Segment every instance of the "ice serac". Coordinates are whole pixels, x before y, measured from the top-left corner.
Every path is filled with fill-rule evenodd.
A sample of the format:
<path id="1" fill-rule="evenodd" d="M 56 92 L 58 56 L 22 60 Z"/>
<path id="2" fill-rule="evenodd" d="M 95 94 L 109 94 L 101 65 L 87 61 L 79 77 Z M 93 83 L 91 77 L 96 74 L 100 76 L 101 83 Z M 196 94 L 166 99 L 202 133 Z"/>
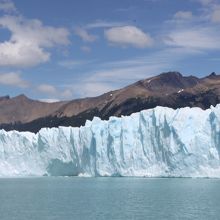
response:
<path id="1" fill-rule="evenodd" d="M 79 128 L 67 127 L 62 127 L 49 129 L 47 128 L 42 129 L 36 134 L 28 132 L 21 132 L 13 131 L 7 132 L 3 130 L 0 131 L 0 176 L 27 176 L 34 175 L 41 176 L 45 175 L 60 176 L 70 176 L 74 175 L 87 176 L 144 176 L 157 177 L 161 176 L 190 177 L 220 177 L 220 104 L 205 111 L 199 108 L 184 108 L 175 110 L 164 107 L 160 107 L 135 113 L 129 116 L 119 118 L 115 117 L 111 117 L 108 121 L 103 121 L 98 118 L 86 122 L 85 126 Z"/>

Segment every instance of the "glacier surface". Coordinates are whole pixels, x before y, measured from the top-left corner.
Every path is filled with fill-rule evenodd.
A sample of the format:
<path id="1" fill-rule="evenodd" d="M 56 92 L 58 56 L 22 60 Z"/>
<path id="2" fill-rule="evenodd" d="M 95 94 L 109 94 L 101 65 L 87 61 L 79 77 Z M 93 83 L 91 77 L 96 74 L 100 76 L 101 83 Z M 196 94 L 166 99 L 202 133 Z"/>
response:
<path id="1" fill-rule="evenodd" d="M 83 176 L 128 176 L 165 177 L 220 177 L 220 104 L 205 111 L 199 108 L 183 108 L 175 110 L 164 107 L 160 107 L 135 113 L 129 116 L 119 118 L 115 117 L 111 117 L 108 121 L 104 121 L 96 117 L 91 121 L 87 121 L 85 125 L 79 128 L 70 127 L 48 128 L 43 128 L 36 134 L 28 132 L 6 131 L 0 129 L 0 176 L 41 176 L 45 175 L 54 176 L 70 176 L 74 175 Z"/>

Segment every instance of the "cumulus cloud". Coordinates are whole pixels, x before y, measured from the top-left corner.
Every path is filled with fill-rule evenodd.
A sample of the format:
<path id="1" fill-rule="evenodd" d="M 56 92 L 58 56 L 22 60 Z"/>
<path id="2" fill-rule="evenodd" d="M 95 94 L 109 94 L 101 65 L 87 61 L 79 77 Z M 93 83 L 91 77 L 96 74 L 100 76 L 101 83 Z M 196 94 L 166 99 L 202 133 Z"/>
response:
<path id="1" fill-rule="evenodd" d="M 87 30 L 79 27 L 75 29 L 75 34 L 79 36 L 83 41 L 88 42 L 95 42 L 93 41 L 97 40 L 97 36 L 90 34 L 89 34 Z"/>
<path id="2" fill-rule="evenodd" d="M 12 86 L 22 88 L 27 88 L 29 84 L 28 83 L 28 82 L 22 79 L 19 73 L 14 72 L 10 72 L 8 73 L 0 73 L 0 83 L 1 85 Z"/>
<path id="3" fill-rule="evenodd" d="M 7 29 L 11 32 L 11 36 L 9 40 L 4 42 L 0 42 L 0 66 L 25 67 L 35 66 L 35 65 L 46 62 L 50 59 L 50 52 L 46 49 L 59 45 L 67 45 L 69 42 L 68 38 L 69 34 L 68 30 L 64 28 L 56 28 L 48 26 L 43 25 L 41 21 L 35 19 L 33 20 L 28 20 L 20 16 L 5 16 L 0 18 L 0 27 Z"/>
<path id="4" fill-rule="evenodd" d="M 193 16 L 191 11 L 177 11 L 179 12 L 175 13 L 174 18 L 177 19 L 185 19 L 183 20 L 187 19 L 191 19 Z"/>
<path id="5" fill-rule="evenodd" d="M 145 48 L 153 45 L 153 40 L 149 34 L 145 33 L 140 29 L 134 26 L 122 26 L 120 27 L 114 27 L 104 31 L 106 32 L 104 33 L 107 40 L 111 43 L 122 46 L 132 46 L 138 48 Z"/>
<path id="6" fill-rule="evenodd" d="M 3 11 L 7 13 L 16 12 L 17 12 L 17 10 L 14 4 L 11 0 L 0 0 L 0 11 Z"/>

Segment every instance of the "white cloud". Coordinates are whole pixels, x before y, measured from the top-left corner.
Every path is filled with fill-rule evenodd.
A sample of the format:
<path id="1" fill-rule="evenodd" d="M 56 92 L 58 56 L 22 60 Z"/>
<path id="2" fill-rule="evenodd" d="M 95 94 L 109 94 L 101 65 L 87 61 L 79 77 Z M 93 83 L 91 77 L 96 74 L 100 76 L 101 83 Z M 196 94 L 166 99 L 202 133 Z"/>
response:
<path id="1" fill-rule="evenodd" d="M 101 82 L 85 82 L 83 85 L 83 89 L 80 93 L 80 96 L 83 97 L 92 97 L 100 95 L 106 92 L 108 92 L 112 90 L 115 90 L 116 88 L 115 86 L 107 83 Z"/>
<path id="2" fill-rule="evenodd" d="M 81 65 L 85 65 L 95 62 L 92 60 L 65 60 L 61 61 L 57 64 L 59 65 L 66 68 L 71 69 L 77 68 L 83 66 Z"/>
<path id="3" fill-rule="evenodd" d="M 38 45 L 31 45 L 27 43 L 23 42 L 14 42 L 16 43 L 10 42 L 3 42 L 5 43 L 0 43 L 0 66 L 24 67 L 34 66 L 40 63 L 43 63 L 49 60 L 50 56 L 50 54 L 37 46 Z"/>
<path id="4" fill-rule="evenodd" d="M 40 92 L 53 99 L 67 99 L 71 98 L 73 94 L 72 95 L 72 90 L 67 88 L 68 89 L 61 90 L 50 84 L 40 84 L 42 85 L 38 85 L 36 89 Z"/>
<path id="5" fill-rule="evenodd" d="M 99 20 L 97 21 L 96 21 L 92 23 L 87 24 L 85 27 L 87 29 L 102 28 L 109 28 L 114 27 L 125 26 L 127 22 L 126 23 L 124 22 L 112 22 L 100 20 Z"/>
<path id="6" fill-rule="evenodd" d="M 220 22 L 220 6 L 216 0 L 192 0 L 190 1 L 199 2 L 201 5 L 193 16 L 191 11 L 180 11 L 175 14 L 172 20 L 165 21 L 163 35 L 165 35 L 164 41 L 167 46 L 177 47 L 188 48 L 194 49 L 202 51 L 211 50 L 220 50 L 220 31 L 218 22 Z"/>
<path id="7" fill-rule="evenodd" d="M 95 63 L 93 70 L 89 72 L 83 74 L 85 78 L 82 78 L 74 84 L 64 85 L 66 87 L 73 89 L 74 94 L 80 97 L 91 96 L 95 96 L 100 95 L 111 90 L 118 89 L 135 82 L 141 79 L 144 79 L 158 74 L 162 72 L 171 71 L 179 68 L 179 62 L 190 56 L 195 55 L 201 54 L 199 51 L 191 49 L 181 48 L 174 48 L 170 49 L 166 49 L 158 51 L 148 55 L 149 56 L 138 57 L 131 59 L 111 62 L 101 63 Z"/>
<path id="8" fill-rule="evenodd" d="M 45 93 L 51 95 L 55 95 L 57 92 L 56 88 L 53 86 L 49 84 L 42 84 L 38 86 L 37 89 L 39 92 Z"/>
<path id="9" fill-rule="evenodd" d="M 219 23 L 220 23 L 220 5 L 217 5 L 213 7 L 213 11 L 211 17 L 212 22 Z"/>
<path id="10" fill-rule="evenodd" d="M 16 12 L 17 12 L 17 10 L 14 4 L 11 0 L 0 0 L 0 11 L 3 11 L 7 13 Z"/>
<path id="11" fill-rule="evenodd" d="M 200 17 L 201 21 L 203 18 L 203 20 L 210 21 L 214 23 L 220 23 L 220 4 L 219 0 L 194 0 L 202 4 L 202 8 L 200 9 L 203 13 Z"/>
<path id="12" fill-rule="evenodd" d="M 49 103 L 59 102 L 61 100 L 57 99 L 39 99 L 39 101 Z"/>
<path id="13" fill-rule="evenodd" d="M 215 0 L 196 0 L 196 1 L 205 6 L 209 5 L 215 2 Z"/>
<path id="14" fill-rule="evenodd" d="M 91 48 L 87 46 L 83 46 L 80 48 L 83 52 L 87 53 L 91 52 Z"/>
<path id="15" fill-rule="evenodd" d="M 145 33 L 140 29 L 134 26 L 123 26 L 121 27 L 114 27 L 107 30 L 105 30 L 105 36 L 107 40 L 111 43 L 122 46 L 127 46 L 129 45 L 138 48 L 145 48 L 153 45 L 153 39 L 146 33 Z"/>
<path id="16" fill-rule="evenodd" d="M 151 76 L 149 74 L 157 73 L 155 71 L 160 69 L 162 65 L 158 64 L 153 64 L 149 65 L 145 64 L 139 65 L 134 64 L 129 66 L 114 67 L 107 69 L 102 69 L 95 72 L 92 76 L 87 79 L 90 82 L 100 82 L 112 84 L 112 85 L 116 84 L 121 84 L 123 81 L 129 83 L 133 81 L 133 82 L 139 79 L 142 79 L 146 77 Z"/>
<path id="17" fill-rule="evenodd" d="M 93 41 L 97 40 L 97 36 L 93 35 L 88 33 L 87 30 L 79 27 L 75 29 L 75 34 L 79 36 L 83 41 L 88 42 L 95 42 Z"/>
<path id="18" fill-rule="evenodd" d="M 60 93 L 60 97 L 66 99 L 68 99 L 72 97 L 73 95 L 72 90 L 70 89 L 66 89 Z"/>
<path id="19" fill-rule="evenodd" d="M 28 82 L 22 79 L 19 73 L 14 72 L 11 72 L 7 73 L 0 73 L 0 84 L 8 86 L 12 86 L 22 88 L 27 88 L 29 86 Z"/>
<path id="20" fill-rule="evenodd" d="M 83 62 L 85 61 L 82 61 L 78 60 L 80 61 L 74 60 L 63 60 L 65 61 L 61 61 L 57 64 L 59 65 L 66 68 L 71 69 L 76 68 L 74 67 L 80 66 L 85 63 Z"/>
<path id="21" fill-rule="evenodd" d="M 183 47 L 183 48 L 200 49 L 202 50 L 207 49 L 211 49 L 213 50 L 220 49 L 220 37 L 219 33 L 215 28 L 211 27 L 201 28 L 196 27 L 192 28 L 193 27 L 186 29 L 175 30 L 168 34 L 168 35 L 164 41 L 168 46 Z"/>
<path id="22" fill-rule="evenodd" d="M 174 18 L 177 19 L 184 19 L 185 20 L 186 19 L 187 20 L 192 18 L 193 16 L 191 11 L 177 11 L 179 12 L 175 13 Z"/>
<path id="23" fill-rule="evenodd" d="M 68 37 L 69 33 L 67 29 L 63 28 L 56 28 L 48 26 L 44 26 L 39 20 L 28 20 L 22 17 L 12 16 L 5 16 L 0 18 L 0 27 L 8 29 L 11 33 L 11 38 L 7 41 L 0 43 L 0 66 L 26 67 L 34 66 L 40 63 L 44 63 L 50 59 L 50 52 L 46 49 L 59 45 L 67 45 L 69 42 Z"/>

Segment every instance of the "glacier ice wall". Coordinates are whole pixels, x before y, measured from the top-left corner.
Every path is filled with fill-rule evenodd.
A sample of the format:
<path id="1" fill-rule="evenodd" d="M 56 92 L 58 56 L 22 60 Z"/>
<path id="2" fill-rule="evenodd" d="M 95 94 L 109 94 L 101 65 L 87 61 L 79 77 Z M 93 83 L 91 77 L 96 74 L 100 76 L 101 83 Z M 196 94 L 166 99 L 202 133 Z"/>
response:
<path id="1" fill-rule="evenodd" d="M 68 127 L 50 128 L 43 128 L 36 134 L 28 132 L 21 132 L 13 131 L 7 132 L 3 130 L 0 131 L 0 176 L 35 176 L 49 175 L 56 176 L 63 175 L 68 176 L 72 175 L 91 176 L 145 176 L 156 177 L 160 176 L 193 177 L 220 177 L 220 104 L 205 111 L 199 108 L 184 108 L 175 110 L 164 107 L 160 107 L 135 113 L 129 116 L 119 118 L 115 117 L 111 117 L 108 121 L 103 121 L 98 118 L 86 122 L 85 126 L 78 128 Z"/>

